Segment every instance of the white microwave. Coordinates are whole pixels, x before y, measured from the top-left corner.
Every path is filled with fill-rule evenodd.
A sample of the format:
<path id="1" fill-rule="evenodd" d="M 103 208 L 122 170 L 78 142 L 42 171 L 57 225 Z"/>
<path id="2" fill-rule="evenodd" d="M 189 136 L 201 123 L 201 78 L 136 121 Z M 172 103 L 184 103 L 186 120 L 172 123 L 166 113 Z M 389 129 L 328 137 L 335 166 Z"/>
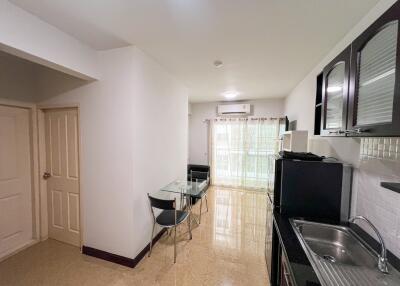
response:
<path id="1" fill-rule="evenodd" d="M 308 131 L 303 131 L 297 130 L 299 131 L 287 131 L 282 134 L 280 140 L 281 138 L 281 144 L 280 151 L 301 152 L 307 152 L 308 144 Z"/>

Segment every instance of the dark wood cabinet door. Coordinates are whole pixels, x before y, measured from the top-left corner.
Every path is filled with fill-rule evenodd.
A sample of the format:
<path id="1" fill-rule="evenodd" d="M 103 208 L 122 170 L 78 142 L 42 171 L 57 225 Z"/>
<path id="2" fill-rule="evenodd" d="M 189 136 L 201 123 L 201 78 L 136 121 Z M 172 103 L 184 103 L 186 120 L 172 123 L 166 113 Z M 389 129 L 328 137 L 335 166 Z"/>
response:
<path id="1" fill-rule="evenodd" d="M 392 7 L 379 18 L 352 43 L 349 94 L 348 119 L 348 136 L 400 136 L 400 54 L 399 39 L 400 3 L 396 2 Z"/>
<path id="2" fill-rule="evenodd" d="M 280 286 L 294 286 L 293 278 L 292 277 L 289 270 L 289 266 L 287 262 L 286 257 L 283 251 L 282 250 L 281 259 L 281 273 Z"/>
<path id="3" fill-rule="evenodd" d="M 350 68 L 350 58 L 351 50 L 349 46 L 323 69 L 322 98 L 321 136 L 345 136 L 346 132 L 347 118 L 348 92 L 348 88 Z"/>
<path id="4" fill-rule="evenodd" d="M 265 247 L 265 257 L 268 271 L 269 277 L 271 277 L 272 269 L 272 265 L 273 261 L 272 256 L 272 246 L 273 226 L 273 209 L 272 200 L 271 202 L 268 196 L 267 200 L 266 219 L 266 226 Z"/>

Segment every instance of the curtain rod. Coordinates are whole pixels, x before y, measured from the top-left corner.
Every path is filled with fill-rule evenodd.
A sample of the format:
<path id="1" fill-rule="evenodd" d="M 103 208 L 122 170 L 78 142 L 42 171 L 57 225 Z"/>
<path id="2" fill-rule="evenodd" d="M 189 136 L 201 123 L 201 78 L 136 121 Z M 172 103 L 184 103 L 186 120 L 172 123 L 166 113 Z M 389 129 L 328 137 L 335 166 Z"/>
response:
<path id="1" fill-rule="evenodd" d="M 238 118 L 232 117 L 227 118 L 221 117 L 216 117 L 218 118 L 205 119 L 201 122 L 205 123 L 211 121 L 219 121 L 217 120 L 224 121 L 233 121 L 240 120 L 245 121 L 252 120 L 256 121 L 257 120 L 284 120 L 287 118 L 283 117 L 236 117 Z"/>

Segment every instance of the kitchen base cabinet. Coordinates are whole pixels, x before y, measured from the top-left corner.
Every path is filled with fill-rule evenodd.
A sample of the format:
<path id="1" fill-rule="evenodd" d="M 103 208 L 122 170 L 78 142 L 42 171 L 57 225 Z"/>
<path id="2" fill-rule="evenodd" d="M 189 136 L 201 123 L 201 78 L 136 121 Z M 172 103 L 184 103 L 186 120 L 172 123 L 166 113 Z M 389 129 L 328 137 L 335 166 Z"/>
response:
<path id="1" fill-rule="evenodd" d="M 280 262 L 281 260 L 280 267 L 280 286 L 294 286 L 294 280 L 290 273 L 289 267 L 285 253 L 282 250 L 281 255 L 281 257 Z"/>
<path id="2" fill-rule="evenodd" d="M 272 250 L 273 238 L 272 240 L 273 234 L 273 204 L 272 199 L 270 194 L 268 194 L 267 202 L 266 217 L 266 226 L 265 247 L 265 258 L 269 277 L 271 277 L 272 269 L 273 265 L 272 264 Z"/>
<path id="3" fill-rule="evenodd" d="M 274 224 L 273 226 L 272 231 L 272 245 L 270 257 L 271 267 L 269 270 L 270 286 L 295 286 L 294 280 L 291 274 L 287 258 L 285 252 L 281 243 L 279 239 L 277 230 Z"/>

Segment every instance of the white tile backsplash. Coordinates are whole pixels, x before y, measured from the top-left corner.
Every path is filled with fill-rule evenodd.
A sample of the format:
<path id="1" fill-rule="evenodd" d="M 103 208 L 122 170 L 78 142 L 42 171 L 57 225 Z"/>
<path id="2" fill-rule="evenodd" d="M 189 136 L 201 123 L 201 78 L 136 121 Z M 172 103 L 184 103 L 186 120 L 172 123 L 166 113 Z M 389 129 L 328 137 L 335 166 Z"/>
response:
<path id="1" fill-rule="evenodd" d="M 400 138 L 361 138 L 360 158 L 364 160 L 369 159 L 377 159 L 396 160 L 400 160 Z"/>
<path id="2" fill-rule="evenodd" d="M 362 215 L 371 220 L 381 233 L 388 248 L 392 252 L 398 257 L 400 257 L 400 194 L 381 187 L 380 185 L 381 181 L 400 182 L 400 138 L 361 138 L 359 167 L 354 170 L 354 179 L 353 190 L 355 198 L 353 201 L 352 212 L 353 215 Z M 374 236 L 370 228 L 361 222 L 357 223 L 369 233 Z"/>

